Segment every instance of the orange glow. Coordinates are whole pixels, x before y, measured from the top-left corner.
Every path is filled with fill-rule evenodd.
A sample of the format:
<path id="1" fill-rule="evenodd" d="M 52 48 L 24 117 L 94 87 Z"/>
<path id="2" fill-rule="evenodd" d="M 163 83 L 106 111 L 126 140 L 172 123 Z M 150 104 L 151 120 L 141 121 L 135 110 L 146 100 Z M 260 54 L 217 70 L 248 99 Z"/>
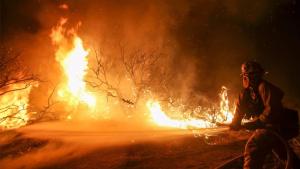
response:
<path id="1" fill-rule="evenodd" d="M 57 50 L 55 54 L 57 60 L 63 69 L 66 81 L 58 90 L 58 96 L 65 101 L 66 101 L 71 105 L 75 106 L 82 102 L 86 104 L 91 108 L 94 108 L 96 104 L 96 99 L 91 93 L 87 91 L 86 86 L 84 79 L 87 72 L 88 67 L 88 63 L 89 49 L 84 49 L 82 39 L 77 35 L 74 29 L 67 30 L 64 26 L 68 19 L 62 18 L 59 24 L 55 27 L 52 30 L 51 36 L 53 44 L 57 46 Z"/>
<path id="2" fill-rule="evenodd" d="M 62 4 L 60 5 L 59 6 L 60 9 L 68 10 L 69 8 L 67 4 Z"/>

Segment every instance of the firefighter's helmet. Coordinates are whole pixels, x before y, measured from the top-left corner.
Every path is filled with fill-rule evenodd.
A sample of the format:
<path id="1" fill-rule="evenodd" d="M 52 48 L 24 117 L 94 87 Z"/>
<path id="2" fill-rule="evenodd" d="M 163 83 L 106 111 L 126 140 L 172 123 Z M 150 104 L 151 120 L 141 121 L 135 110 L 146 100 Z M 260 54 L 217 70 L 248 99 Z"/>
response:
<path id="1" fill-rule="evenodd" d="M 241 67 L 241 75 L 247 75 L 252 74 L 260 76 L 262 76 L 266 73 L 264 69 L 258 62 L 254 61 L 248 61 L 244 63 L 243 63 Z"/>

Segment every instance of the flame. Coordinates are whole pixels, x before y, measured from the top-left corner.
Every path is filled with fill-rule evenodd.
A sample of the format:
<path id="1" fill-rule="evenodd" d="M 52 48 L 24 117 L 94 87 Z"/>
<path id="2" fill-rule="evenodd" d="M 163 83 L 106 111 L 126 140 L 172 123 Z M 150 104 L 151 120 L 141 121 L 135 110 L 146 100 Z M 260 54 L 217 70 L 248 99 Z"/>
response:
<path id="1" fill-rule="evenodd" d="M 189 116 L 187 118 L 173 119 L 168 116 L 161 108 L 160 103 L 157 101 L 151 100 L 153 99 L 148 100 L 146 104 L 149 110 L 150 114 L 151 117 L 154 123 L 160 126 L 165 126 L 179 128 L 183 129 L 194 128 L 205 128 L 216 127 L 215 122 L 229 123 L 231 122 L 233 117 L 233 113 L 230 110 L 229 101 L 227 92 L 227 88 L 223 86 L 220 95 L 219 93 L 220 99 L 220 104 L 219 111 L 212 114 L 210 113 L 211 109 L 205 109 L 205 112 L 199 112 L 209 117 L 205 119 L 201 119 Z M 175 114 L 180 114 L 180 112 L 175 112 Z M 193 110 L 193 112 L 197 111 L 198 110 Z"/>
<path id="2" fill-rule="evenodd" d="M 92 94 L 88 92 L 86 88 L 86 84 L 84 80 L 86 73 L 87 75 L 88 63 L 89 49 L 85 49 L 83 46 L 83 42 L 81 38 L 77 35 L 74 29 L 67 30 L 64 26 L 67 21 L 67 18 L 62 18 L 60 22 L 57 26 L 53 28 L 50 36 L 54 45 L 58 46 L 56 53 L 55 52 L 56 60 L 59 62 L 63 69 L 66 77 L 66 83 L 58 91 L 58 95 L 62 98 L 66 100 L 72 105 L 76 105 L 80 102 L 86 103 L 89 107 L 94 108 L 96 103 L 96 99 Z"/>
<path id="3" fill-rule="evenodd" d="M 233 112 L 231 111 L 230 110 L 228 94 L 228 89 L 224 86 L 222 86 L 221 93 L 219 94 L 220 98 L 220 113 L 221 117 L 219 117 L 219 120 L 223 121 L 223 123 L 230 123 L 232 121 L 233 117 Z"/>
<path id="4" fill-rule="evenodd" d="M 27 109 L 29 104 L 29 95 L 31 91 L 32 87 L 32 85 L 30 85 L 22 83 L 17 83 L 9 86 L 9 92 L 0 97 L 0 106 L 1 104 L 0 111 L 0 129 L 9 129 L 18 128 L 27 124 L 29 117 Z"/>
<path id="5" fill-rule="evenodd" d="M 152 120 L 158 125 L 163 126 L 175 127 L 177 128 L 186 129 L 191 127 L 200 128 L 206 128 L 212 126 L 210 125 L 212 124 L 207 121 L 199 119 L 194 119 L 196 118 L 178 120 L 172 119 L 168 116 L 167 116 L 165 112 L 161 110 L 161 107 L 158 101 L 149 100 L 146 105 L 150 111 Z"/>

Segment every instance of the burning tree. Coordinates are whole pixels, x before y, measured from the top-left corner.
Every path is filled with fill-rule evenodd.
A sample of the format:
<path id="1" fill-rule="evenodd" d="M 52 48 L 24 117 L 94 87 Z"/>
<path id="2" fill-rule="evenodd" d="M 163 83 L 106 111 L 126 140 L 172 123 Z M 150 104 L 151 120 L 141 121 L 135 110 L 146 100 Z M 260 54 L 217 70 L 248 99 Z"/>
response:
<path id="1" fill-rule="evenodd" d="M 30 74 L 28 70 L 22 65 L 19 57 L 20 53 L 13 51 L 13 50 L 3 46 L 0 46 L 0 75 L 1 73 L 0 80 L 0 128 L 16 128 L 24 125 L 28 122 L 29 118 L 28 111 L 27 111 L 29 99 L 29 95 L 32 87 L 37 85 L 39 80 L 36 75 Z"/>
<path id="2" fill-rule="evenodd" d="M 67 103 L 72 107 L 82 107 L 81 105 L 87 105 L 83 112 L 92 112 L 86 116 L 99 117 L 103 117 L 104 112 L 107 111 L 109 115 L 114 107 L 121 106 L 132 107 L 135 112 L 137 107 L 141 105 L 150 111 L 150 117 L 158 124 L 182 128 L 193 127 L 199 128 L 213 126 L 213 123 L 219 121 L 228 121 L 230 113 L 226 87 L 222 89 L 220 96 L 221 102 L 219 109 L 208 108 L 199 106 L 197 107 L 191 107 L 184 104 L 172 96 L 174 92 L 168 87 L 173 75 L 165 64 L 168 57 L 158 50 L 132 49 L 124 45 L 119 44 L 116 51 L 106 54 L 103 49 L 91 51 L 89 48 L 84 48 L 83 40 L 76 33 L 76 28 L 67 29 L 65 25 L 67 21 L 67 18 L 62 18 L 57 26 L 52 29 L 51 38 L 53 43 L 56 47 L 56 51 L 55 55 L 56 59 L 61 66 L 64 74 L 61 84 L 58 85 L 57 95 L 57 99 Z M 66 117 L 70 119 L 74 117 L 72 112 Z M 160 102 L 165 104 L 164 108 L 161 108 Z M 162 109 L 166 109 L 169 113 L 164 112 Z M 131 114 L 126 115 L 131 116 Z"/>
<path id="3" fill-rule="evenodd" d="M 71 107 L 86 107 L 80 105 L 87 105 L 87 109 L 83 110 L 86 112 L 91 112 L 90 116 L 95 116 L 109 107 L 108 99 L 111 98 L 125 104 L 130 107 L 135 107 L 140 99 L 148 92 L 153 85 L 155 80 L 158 82 L 164 82 L 160 79 L 167 79 L 157 74 L 159 66 L 158 62 L 161 58 L 162 54 L 154 50 L 149 52 L 145 52 L 142 50 L 132 50 L 132 52 L 128 52 L 123 45 L 119 45 L 119 53 L 112 56 L 105 55 L 105 53 L 101 50 L 95 50 L 92 53 L 89 48 L 85 48 L 82 40 L 76 33 L 79 23 L 77 27 L 68 29 L 66 26 L 67 20 L 66 18 L 61 18 L 60 22 L 53 28 L 50 36 L 56 49 L 55 56 L 56 61 L 61 65 L 63 76 L 55 94 L 57 96 L 56 99 L 67 103 Z M 71 112 L 68 116 L 68 118 L 72 118 Z"/>

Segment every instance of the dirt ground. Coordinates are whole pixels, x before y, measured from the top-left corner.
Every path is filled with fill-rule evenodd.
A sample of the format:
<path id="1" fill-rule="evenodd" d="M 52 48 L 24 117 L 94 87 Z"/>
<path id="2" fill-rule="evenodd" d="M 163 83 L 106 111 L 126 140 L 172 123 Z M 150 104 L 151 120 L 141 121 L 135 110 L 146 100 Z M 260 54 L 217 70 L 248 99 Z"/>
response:
<path id="1" fill-rule="evenodd" d="M 93 169 L 167 169 L 172 168 L 185 169 L 202 169 L 213 168 L 226 161 L 242 153 L 245 142 L 250 133 L 244 132 L 230 132 L 225 128 L 198 130 L 196 134 L 190 130 L 184 130 L 156 127 L 143 126 L 126 123 L 114 122 L 90 122 L 86 123 L 66 122 L 49 122 L 29 126 L 15 130 L 0 132 L 0 168 L 4 169 Z"/>

